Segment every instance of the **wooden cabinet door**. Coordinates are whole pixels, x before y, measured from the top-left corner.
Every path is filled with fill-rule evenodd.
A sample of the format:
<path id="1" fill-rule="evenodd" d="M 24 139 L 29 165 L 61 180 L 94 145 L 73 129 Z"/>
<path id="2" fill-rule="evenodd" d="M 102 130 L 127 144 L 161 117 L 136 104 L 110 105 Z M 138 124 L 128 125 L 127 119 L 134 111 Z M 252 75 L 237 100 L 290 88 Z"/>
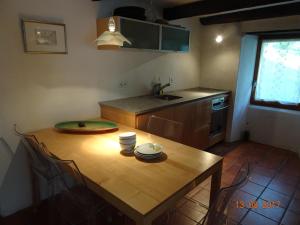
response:
<path id="1" fill-rule="evenodd" d="M 188 144 L 192 146 L 197 148 L 204 149 L 208 147 L 209 145 L 209 133 L 210 129 L 211 113 L 211 102 L 210 100 L 206 100 L 204 101 L 200 101 L 194 102 L 194 106 L 193 109 L 194 111 L 191 117 L 192 125 L 190 135 L 188 140 Z"/>
<path id="2" fill-rule="evenodd" d="M 205 125 L 197 129 L 194 129 L 190 137 L 190 141 L 189 145 L 196 148 L 201 149 L 206 149 L 209 145 L 209 133 L 210 127 L 209 125 Z"/>
<path id="3" fill-rule="evenodd" d="M 174 107 L 169 107 L 162 109 L 147 113 L 146 114 L 138 115 L 136 119 L 136 128 L 145 131 L 147 131 L 147 127 L 150 116 L 154 115 L 165 119 L 174 120 Z"/>
<path id="4" fill-rule="evenodd" d="M 137 126 L 136 127 L 141 130 L 147 131 L 147 127 L 150 116 L 153 115 L 167 119 L 179 122 L 183 124 L 183 135 L 182 140 L 179 140 L 179 142 L 196 148 L 203 149 L 209 147 L 209 137 L 211 114 L 211 100 L 206 100 L 204 101 L 197 101 L 189 103 L 186 103 L 175 106 L 171 106 L 166 108 L 141 115 L 137 116 L 136 122 Z"/>
<path id="5" fill-rule="evenodd" d="M 189 141 L 191 133 L 193 129 L 193 120 L 191 119 L 193 116 L 195 109 L 195 104 L 193 103 L 187 103 L 183 104 L 173 107 L 173 112 L 174 120 L 182 123 L 183 125 L 183 135 L 181 143 L 188 145 L 189 145 Z"/>

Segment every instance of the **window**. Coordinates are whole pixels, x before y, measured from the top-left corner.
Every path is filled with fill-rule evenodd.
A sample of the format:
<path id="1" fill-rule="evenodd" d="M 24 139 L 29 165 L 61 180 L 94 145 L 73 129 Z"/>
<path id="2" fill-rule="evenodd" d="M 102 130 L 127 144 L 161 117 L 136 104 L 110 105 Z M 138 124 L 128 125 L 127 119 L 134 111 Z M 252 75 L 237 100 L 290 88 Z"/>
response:
<path id="1" fill-rule="evenodd" d="M 252 94 L 251 99 L 251 104 L 290 109 L 300 110 L 300 34 L 296 37 L 289 35 L 283 36 L 266 36 L 259 38 L 258 47 Z"/>

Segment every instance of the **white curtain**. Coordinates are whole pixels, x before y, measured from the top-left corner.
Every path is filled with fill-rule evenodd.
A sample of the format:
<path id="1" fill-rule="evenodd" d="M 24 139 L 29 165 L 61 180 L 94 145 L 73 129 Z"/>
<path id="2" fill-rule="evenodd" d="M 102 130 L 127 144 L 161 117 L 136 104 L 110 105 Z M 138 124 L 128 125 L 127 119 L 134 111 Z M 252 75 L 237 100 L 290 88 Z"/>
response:
<path id="1" fill-rule="evenodd" d="M 257 81 L 257 85 L 256 92 L 255 96 L 256 100 L 273 101 L 277 101 L 283 103 L 292 104 L 300 103 L 300 40 L 264 40 L 262 45 L 259 69 Z"/>

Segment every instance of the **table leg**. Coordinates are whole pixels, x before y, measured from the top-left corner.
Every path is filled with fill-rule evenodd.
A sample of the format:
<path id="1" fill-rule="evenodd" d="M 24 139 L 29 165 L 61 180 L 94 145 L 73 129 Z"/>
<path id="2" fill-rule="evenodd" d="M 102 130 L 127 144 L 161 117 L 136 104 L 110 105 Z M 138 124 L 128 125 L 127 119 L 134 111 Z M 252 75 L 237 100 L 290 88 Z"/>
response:
<path id="1" fill-rule="evenodd" d="M 212 175 L 211 185 L 210 196 L 210 207 L 215 199 L 216 199 L 217 195 L 218 192 L 221 186 L 222 167 L 222 160 L 219 164 L 218 162 L 218 168 L 216 170 Z"/>

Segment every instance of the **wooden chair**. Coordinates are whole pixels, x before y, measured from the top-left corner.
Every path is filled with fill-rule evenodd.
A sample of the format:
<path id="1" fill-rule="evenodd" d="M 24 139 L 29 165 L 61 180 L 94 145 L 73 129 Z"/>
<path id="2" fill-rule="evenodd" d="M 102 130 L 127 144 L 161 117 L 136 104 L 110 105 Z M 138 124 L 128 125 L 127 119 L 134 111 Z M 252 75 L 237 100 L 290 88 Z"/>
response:
<path id="1" fill-rule="evenodd" d="M 150 117 L 148 121 L 147 128 L 147 132 L 156 135 L 175 141 L 180 142 L 182 141 L 183 133 L 183 124 L 179 122 L 167 119 L 152 115 Z"/>

